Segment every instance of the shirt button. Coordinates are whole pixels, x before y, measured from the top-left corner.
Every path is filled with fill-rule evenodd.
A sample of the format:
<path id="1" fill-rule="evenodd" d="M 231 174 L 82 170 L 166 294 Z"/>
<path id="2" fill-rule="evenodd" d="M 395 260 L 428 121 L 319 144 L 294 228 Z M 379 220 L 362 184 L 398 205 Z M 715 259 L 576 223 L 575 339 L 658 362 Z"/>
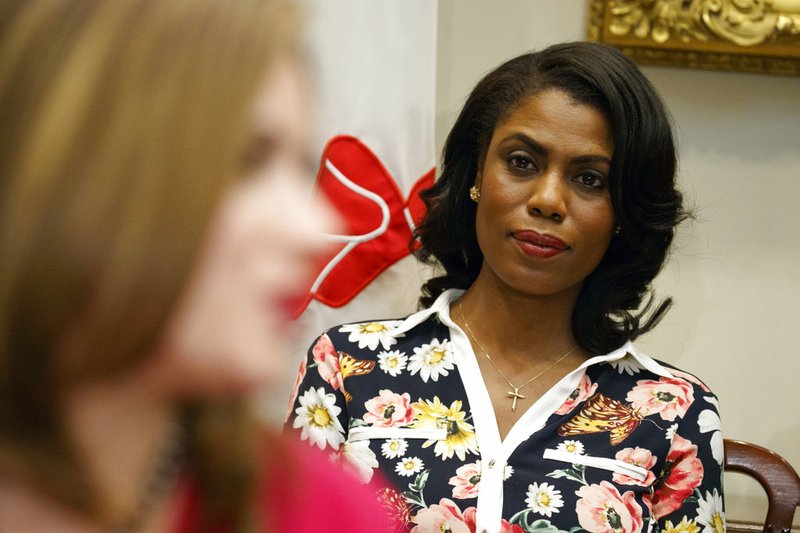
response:
<path id="1" fill-rule="evenodd" d="M 489 469 L 493 468 L 495 465 L 495 460 L 493 459 L 489 461 L 488 466 Z"/>

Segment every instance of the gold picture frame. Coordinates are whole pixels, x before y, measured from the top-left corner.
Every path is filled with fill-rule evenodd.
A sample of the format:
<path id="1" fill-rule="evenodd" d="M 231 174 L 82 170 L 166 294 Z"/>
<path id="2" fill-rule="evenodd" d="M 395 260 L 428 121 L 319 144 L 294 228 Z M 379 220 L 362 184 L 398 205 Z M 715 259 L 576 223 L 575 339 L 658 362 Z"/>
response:
<path id="1" fill-rule="evenodd" d="M 640 64 L 800 76 L 800 0 L 590 0 L 589 40 L 611 44 Z"/>

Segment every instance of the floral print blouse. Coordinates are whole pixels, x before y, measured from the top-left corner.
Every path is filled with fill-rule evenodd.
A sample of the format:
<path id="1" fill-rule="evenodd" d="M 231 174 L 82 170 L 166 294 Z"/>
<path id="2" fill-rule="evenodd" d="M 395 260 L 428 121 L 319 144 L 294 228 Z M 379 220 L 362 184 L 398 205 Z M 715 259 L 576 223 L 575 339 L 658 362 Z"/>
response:
<path id="1" fill-rule="evenodd" d="M 723 446 L 716 396 L 697 378 L 643 355 L 630 342 L 609 354 L 593 357 L 562 379 L 523 414 L 501 441 L 492 405 L 468 338 L 449 316 L 449 304 L 462 293 L 454 289 L 443 293 L 431 307 L 403 319 L 336 326 L 320 336 L 313 344 L 299 372 L 286 425 L 307 443 L 328 452 L 368 483 L 377 469 L 396 489 L 382 489 L 378 497 L 397 522 L 399 531 L 504 532 L 555 532 L 630 533 L 644 531 L 697 533 L 722 532 L 725 527 L 722 493 Z"/>

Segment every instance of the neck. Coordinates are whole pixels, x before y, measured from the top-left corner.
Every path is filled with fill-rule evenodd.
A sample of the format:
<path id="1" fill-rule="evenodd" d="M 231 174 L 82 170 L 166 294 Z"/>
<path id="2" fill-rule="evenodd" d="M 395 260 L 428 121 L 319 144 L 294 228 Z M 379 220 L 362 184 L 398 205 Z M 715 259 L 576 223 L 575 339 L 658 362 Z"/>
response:
<path id="1" fill-rule="evenodd" d="M 67 424 L 73 434 L 77 451 L 85 463 L 90 481 L 97 490 L 102 503 L 100 509 L 105 518 L 114 523 L 127 520 L 136 514 L 143 495 L 165 450 L 166 441 L 176 437 L 178 409 L 174 402 L 157 394 L 138 374 L 129 377 L 86 385 L 74 391 L 67 399 L 65 406 Z"/>
<path id="2" fill-rule="evenodd" d="M 571 317 L 579 289 L 554 295 L 536 296 L 521 293 L 500 282 L 496 277 L 487 275 L 484 269 L 473 284 L 459 300 L 457 304 L 460 308 L 455 314 L 455 319 L 459 318 L 462 311 L 473 333 L 481 344 L 492 353 L 493 359 L 530 364 L 532 354 L 545 361 L 557 359 L 577 344 L 572 332 Z M 584 355 L 579 347 L 574 353 Z"/>

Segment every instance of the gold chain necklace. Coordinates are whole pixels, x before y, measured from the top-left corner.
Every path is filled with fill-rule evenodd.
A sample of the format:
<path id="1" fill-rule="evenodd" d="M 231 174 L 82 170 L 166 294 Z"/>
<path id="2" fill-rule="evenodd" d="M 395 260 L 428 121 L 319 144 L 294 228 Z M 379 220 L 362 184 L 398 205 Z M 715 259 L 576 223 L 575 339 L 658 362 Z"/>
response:
<path id="1" fill-rule="evenodd" d="M 513 391 L 509 390 L 507 394 L 509 398 L 513 398 L 512 405 L 512 412 L 516 411 L 517 400 L 526 398 L 518 392 L 523 388 L 553 368 L 571 354 L 577 349 L 577 345 L 574 346 L 551 365 L 528 380 L 519 386 L 515 386 L 495 363 L 492 359 L 489 353 L 477 339 L 474 335 L 463 313 L 463 304 L 459 304 L 459 310 L 460 316 L 466 328 L 468 335 L 483 352 L 485 356 L 492 366 L 505 381 L 506 381 Z"/>

